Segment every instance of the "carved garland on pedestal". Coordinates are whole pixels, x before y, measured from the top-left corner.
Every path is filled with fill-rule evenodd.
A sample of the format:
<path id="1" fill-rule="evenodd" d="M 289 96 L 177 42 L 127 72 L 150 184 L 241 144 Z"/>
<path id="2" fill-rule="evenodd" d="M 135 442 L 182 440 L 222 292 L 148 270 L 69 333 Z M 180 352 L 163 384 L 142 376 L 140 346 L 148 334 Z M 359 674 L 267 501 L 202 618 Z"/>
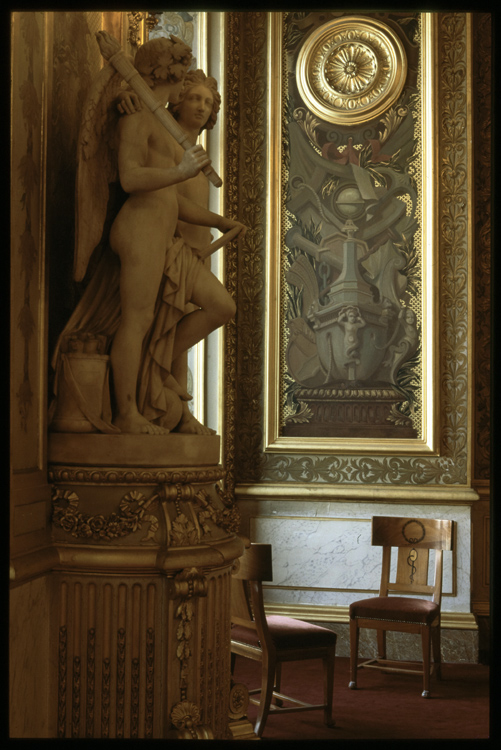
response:
<path id="1" fill-rule="evenodd" d="M 203 535 L 210 534 L 211 530 L 208 520 L 224 531 L 236 533 L 239 527 L 240 513 L 228 494 L 222 491 L 219 486 L 215 485 L 216 491 L 224 506 L 223 510 L 217 509 L 211 504 L 208 492 L 202 488 L 196 491 L 192 485 L 178 481 L 174 484 L 162 484 L 148 499 L 138 490 L 129 491 L 120 501 L 118 510 L 107 516 L 100 514 L 86 514 L 79 511 L 79 498 L 75 490 L 64 490 L 56 487 L 53 491 L 53 524 L 78 539 L 92 539 L 98 541 L 108 541 L 125 537 L 142 529 L 144 523 L 149 523 L 146 535 L 140 540 L 142 544 L 159 543 L 155 536 L 159 529 L 158 517 L 151 512 L 157 507 L 159 500 L 174 502 L 177 516 L 173 519 L 168 542 L 171 546 L 182 546 L 199 544 Z M 197 526 L 182 512 L 180 501 L 194 501 L 201 507 L 197 514 L 198 522 Z M 84 473 L 90 478 L 94 477 L 97 470 L 88 470 L 72 469 L 72 475 L 76 478 Z M 195 473 L 172 472 L 171 479 L 185 479 Z M 122 472 L 109 470 L 108 476 L 115 477 Z M 59 475 L 66 473 L 60 470 Z"/>

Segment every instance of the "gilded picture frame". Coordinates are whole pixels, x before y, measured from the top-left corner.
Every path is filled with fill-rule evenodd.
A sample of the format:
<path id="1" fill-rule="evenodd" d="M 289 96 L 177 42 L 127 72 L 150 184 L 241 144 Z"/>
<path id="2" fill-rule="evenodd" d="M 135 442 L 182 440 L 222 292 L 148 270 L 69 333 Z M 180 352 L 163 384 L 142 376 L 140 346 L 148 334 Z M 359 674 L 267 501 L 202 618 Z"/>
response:
<path id="1" fill-rule="evenodd" d="M 269 42 L 268 55 L 269 75 L 274 85 L 269 87 L 268 108 L 269 117 L 268 126 L 269 137 L 268 180 L 267 249 L 266 328 L 267 334 L 265 372 L 265 402 L 264 453 L 363 453 L 406 455 L 438 455 L 439 450 L 438 365 L 437 309 L 438 291 L 437 261 L 438 245 L 436 206 L 438 190 L 437 149 L 437 130 L 435 118 L 437 89 L 436 68 L 434 62 L 437 40 L 434 14 L 418 14 L 418 28 L 415 32 L 418 62 L 417 67 L 414 71 L 414 92 L 410 95 L 405 93 L 404 80 L 407 76 L 407 61 L 403 46 L 394 30 L 384 24 L 362 16 L 344 16 L 319 25 L 304 36 L 299 44 L 290 44 L 292 24 L 283 17 L 295 14 L 269 13 Z M 399 113 L 405 112 L 405 116 L 412 120 L 412 148 L 415 154 L 412 181 L 417 189 L 413 199 L 417 230 L 414 235 L 413 253 L 419 256 L 420 269 L 414 305 L 417 309 L 419 322 L 413 335 L 419 335 L 419 345 L 409 352 L 419 354 L 414 359 L 414 380 L 419 381 L 417 410 L 420 416 L 412 421 L 415 429 L 399 430 L 399 412 L 393 400 L 393 415 L 386 410 L 381 412 L 380 422 L 386 421 L 390 427 L 369 425 L 365 432 L 363 423 L 368 411 L 377 412 L 379 401 L 387 397 L 390 384 L 386 382 L 386 390 L 379 384 L 377 375 L 384 369 L 380 366 L 374 377 L 357 378 L 357 373 L 352 377 L 353 385 L 339 371 L 329 378 L 327 363 L 320 353 L 319 332 L 323 324 L 318 322 L 319 314 L 315 320 L 303 309 L 303 315 L 293 319 L 292 323 L 300 322 L 299 331 L 300 343 L 291 355 L 291 339 L 299 334 L 290 335 L 286 328 L 291 328 L 291 320 L 287 318 L 287 296 L 291 278 L 297 278 L 296 267 L 300 277 L 295 286 L 302 285 L 300 293 L 306 295 L 304 288 L 310 283 L 314 284 L 311 258 L 317 251 L 306 237 L 308 232 L 302 230 L 300 240 L 308 252 L 300 252 L 299 259 L 303 262 L 293 264 L 288 257 L 290 249 L 287 244 L 287 232 L 291 233 L 288 205 L 294 204 L 296 221 L 299 213 L 303 209 L 303 217 L 309 217 L 312 225 L 316 216 L 320 225 L 323 219 L 335 221 L 333 212 L 319 210 L 318 214 L 308 208 L 312 200 L 291 195 L 290 179 L 294 150 L 302 152 L 296 157 L 294 177 L 296 182 L 303 180 L 302 191 L 312 193 L 320 185 L 321 179 L 309 179 L 308 171 L 317 175 L 322 169 L 322 160 L 330 147 L 341 164 L 345 153 L 345 162 L 339 169 L 335 179 L 348 186 L 344 191 L 345 196 L 356 189 L 350 186 L 350 180 L 343 177 L 343 169 L 361 173 L 360 166 L 363 146 L 359 145 L 358 156 L 352 149 L 353 161 L 359 160 L 353 169 L 350 162 L 346 163 L 346 144 L 353 133 L 367 131 L 367 123 L 377 124 L 374 132 L 393 116 L 392 124 Z M 342 107 L 331 106 L 327 95 L 324 100 L 317 92 L 322 89 L 322 63 L 326 69 L 329 57 L 340 67 L 341 61 L 348 70 L 348 65 L 355 65 L 357 53 L 371 63 L 369 54 L 375 58 L 374 69 L 386 68 L 386 77 L 392 84 L 388 86 L 389 96 L 384 100 L 384 81 L 373 96 L 377 106 L 371 108 L 370 92 L 377 89 L 377 81 L 366 87 L 370 94 L 364 98 L 368 105 L 350 102 Z M 300 394 L 309 393 L 312 402 L 321 400 L 320 393 L 324 398 L 320 408 L 329 415 L 321 422 L 317 421 L 317 429 L 308 427 L 287 432 L 285 412 L 284 379 L 291 381 L 291 369 L 295 366 L 302 376 L 307 369 L 307 376 L 300 385 L 308 385 L 308 378 L 315 387 L 299 389 Z M 356 409 L 358 414 L 365 409 L 365 413 L 359 421 L 354 420 L 346 427 L 342 424 L 331 427 L 333 410 L 329 407 L 329 403 L 342 401 L 347 395 L 348 401 L 354 393 L 360 402 L 349 406 L 348 422 Z M 313 131 L 324 120 L 334 130 L 340 124 L 338 143 L 344 141 L 344 148 L 323 143 Z M 315 240 L 323 255 L 316 256 L 317 274 L 321 259 L 333 254 L 329 249 L 334 225 L 330 225 L 330 232 L 324 229 L 323 238 L 320 233 Z M 379 270 L 381 278 L 392 264 L 400 263 L 395 247 L 400 244 L 396 241 L 382 248 L 387 252 L 383 265 L 387 270 Z M 356 340 L 357 345 L 368 350 L 378 333 L 369 330 L 369 312 L 359 325 L 365 327 L 363 342 Z M 384 345 L 393 340 L 393 352 L 405 347 L 403 329 L 392 337 L 389 330 L 385 329 Z M 341 334 L 341 325 L 334 312 L 329 319 L 327 337 Z M 337 311 L 346 310 L 351 298 L 345 291 L 339 295 L 339 281 Z M 292 106 L 296 108 L 291 117 L 288 111 L 294 98 L 289 90 L 295 79 L 298 91 Z M 363 300 L 363 281 L 359 278 L 355 301 Z M 343 360 L 343 342 L 338 340 L 336 356 L 332 359 Z M 390 51 L 381 65 L 381 38 Z M 342 233 L 337 232 L 338 259 L 341 255 Z M 405 232 L 411 221 L 404 219 L 400 239 L 405 238 Z M 352 88 L 364 87 L 369 77 L 368 73 L 367 80 L 361 77 Z M 303 350 L 308 347 L 309 361 L 305 364 L 301 358 Z M 377 187 L 380 174 L 375 169 L 371 177 Z M 350 79 L 344 74 L 345 92 L 350 84 Z M 303 144 L 298 142 L 299 129 L 303 130 Z M 414 111 L 406 105 L 412 97 L 414 101 Z M 400 317 L 406 306 L 399 300 Z M 407 420 L 404 414 L 400 422 L 410 424 L 407 413 Z M 347 276 L 338 264 L 337 274 Z M 371 33 L 374 37 L 374 28 L 377 34 L 376 41 L 371 43 Z M 316 332 L 317 340 L 312 342 L 312 330 Z M 314 58 L 324 55 L 320 65 Z M 309 252 L 310 265 L 303 260 Z M 392 375 L 396 383 L 395 372 L 399 369 L 394 366 Z M 304 142 L 311 147 L 309 157 Z M 389 231 L 395 239 L 395 232 L 388 225 Z M 317 74 L 317 89 L 312 84 Z M 316 305 L 324 313 L 325 305 Z M 334 90 L 326 85 L 323 78 L 324 89 Z M 373 344 L 372 355 L 376 348 L 384 349 Z M 346 414 L 342 414 L 340 421 L 346 420 Z M 394 81 L 399 82 L 399 88 L 395 89 Z M 350 206 L 350 211 L 357 211 L 356 207 Z M 312 198 L 319 203 L 319 195 Z M 360 348 L 355 353 L 360 359 L 360 353 Z M 279 191 L 270 188 L 279 185 Z M 403 276 L 397 272 L 399 282 Z M 396 65 L 398 69 L 392 70 L 391 65 Z M 390 358 L 387 346 L 386 359 Z M 334 140 L 332 133 L 326 137 Z M 309 84 L 311 92 L 305 92 Z M 383 148 L 383 136 L 379 142 Z M 389 245 L 393 245 L 393 251 L 389 251 Z M 365 142 L 370 141 L 365 133 Z M 383 308 L 381 320 L 386 312 Z M 386 159 L 393 161 L 390 154 Z M 389 368 L 383 374 L 388 376 Z M 380 303 L 383 294 L 380 290 Z M 393 353 L 395 361 L 398 354 Z M 401 136 L 399 143 L 404 143 Z M 379 272 L 373 270 L 374 276 Z"/>

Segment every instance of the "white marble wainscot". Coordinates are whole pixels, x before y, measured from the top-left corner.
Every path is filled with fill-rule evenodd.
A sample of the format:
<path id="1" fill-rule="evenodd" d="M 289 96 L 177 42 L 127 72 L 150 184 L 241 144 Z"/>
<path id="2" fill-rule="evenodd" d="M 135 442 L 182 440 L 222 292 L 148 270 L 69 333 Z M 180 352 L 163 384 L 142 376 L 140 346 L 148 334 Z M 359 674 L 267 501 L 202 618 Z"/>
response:
<path id="1" fill-rule="evenodd" d="M 365 595 L 378 594 L 381 566 L 381 548 L 371 546 L 371 519 L 373 515 L 413 517 L 430 517 L 455 520 L 457 525 L 456 546 L 453 552 L 444 554 L 443 611 L 466 612 L 470 611 L 470 509 L 466 506 L 432 506 L 362 503 L 304 503 L 288 501 L 279 505 L 270 501 L 260 501 L 259 516 L 249 516 L 251 541 L 269 543 L 273 545 L 273 581 L 266 594 L 267 601 L 312 603 L 318 605 L 347 605 Z"/>
<path id="2" fill-rule="evenodd" d="M 474 618 L 470 613 L 471 528 L 469 505 L 366 502 L 321 502 L 283 499 L 279 501 L 251 498 L 239 503 L 243 518 L 242 533 L 247 533 L 251 541 L 272 544 L 273 581 L 266 583 L 265 603 L 273 611 L 281 611 L 332 627 L 339 634 L 338 655 L 348 655 L 347 608 L 352 601 L 378 594 L 381 566 L 381 548 L 371 546 L 371 519 L 373 515 L 451 519 L 456 522 L 455 545 L 453 551 L 444 553 L 442 611 L 458 629 L 443 630 L 442 638 L 444 657 L 451 661 L 477 661 L 478 640 Z M 389 651 L 396 658 L 420 658 L 420 644 L 405 635 L 391 634 L 388 641 Z M 368 631 L 361 638 L 361 656 L 373 656 L 374 631 Z M 434 551 L 430 555 L 430 567 L 434 564 Z M 462 623 L 466 617 L 467 624 L 463 630 Z"/>

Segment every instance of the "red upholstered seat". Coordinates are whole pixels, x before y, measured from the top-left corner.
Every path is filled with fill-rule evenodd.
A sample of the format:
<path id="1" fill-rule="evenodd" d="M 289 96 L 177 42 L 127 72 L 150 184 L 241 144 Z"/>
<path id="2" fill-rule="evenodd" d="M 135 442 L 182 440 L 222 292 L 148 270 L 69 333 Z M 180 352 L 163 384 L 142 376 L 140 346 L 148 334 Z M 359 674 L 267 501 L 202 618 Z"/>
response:
<path id="1" fill-rule="evenodd" d="M 263 581 L 273 581 L 271 544 L 250 544 L 232 571 L 231 626 L 232 674 L 236 655 L 261 662 L 261 687 L 249 691 L 250 697 L 259 693 L 259 698 L 249 698 L 259 707 L 254 730 L 257 736 L 261 738 L 269 714 L 317 709 L 322 709 L 326 726 L 334 726 L 332 711 L 336 634 L 326 628 L 283 615 L 267 615 L 264 608 Z M 298 661 L 308 659 L 321 659 L 323 666 L 324 700 L 322 704 L 314 704 L 282 693 L 281 688 L 281 666 L 283 662 Z"/>
<path id="2" fill-rule="evenodd" d="M 273 644 L 279 650 L 296 649 L 303 649 L 335 646 L 337 637 L 334 632 L 326 628 L 285 616 L 273 615 L 268 615 L 266 619 Z M 246 643 L 252 646 L 260 647 L 259 639 L 255 630 L 241 626 L 234 626 L 231 631 L 231 640 Z"/>
<path id="3" fill-rule="evenodd" d="M 418 623 L 429 625 L 435 620 L 440 611 L 439 605 L 431 601 L 421 599 L 395 596 L 396 597 L 373 597 L 357 601 L 350 605 L 350 618 L 360 618 L 382 620 L 397 622 Z"/>

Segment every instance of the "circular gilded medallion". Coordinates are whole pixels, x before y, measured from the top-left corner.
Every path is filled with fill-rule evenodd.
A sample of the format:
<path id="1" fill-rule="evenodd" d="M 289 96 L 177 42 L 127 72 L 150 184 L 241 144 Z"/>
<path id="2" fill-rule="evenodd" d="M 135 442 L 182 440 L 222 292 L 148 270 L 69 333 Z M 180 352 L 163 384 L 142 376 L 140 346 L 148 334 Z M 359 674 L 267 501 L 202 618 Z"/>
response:
<path id="1" fill-rule="evenodd" d="M 378 116 L 396 102 L 403 88 L 407 72 L 407 62 L 404 47 L 395 32 L 380 21 L 355 16 L 336 19 L 320 27 L 308 37 L 299 54 L 296 69 L 296 79 L 300 95 L 308 108 L 317 116 L 329 122 L 347 125 L 361 123 Z"/>

